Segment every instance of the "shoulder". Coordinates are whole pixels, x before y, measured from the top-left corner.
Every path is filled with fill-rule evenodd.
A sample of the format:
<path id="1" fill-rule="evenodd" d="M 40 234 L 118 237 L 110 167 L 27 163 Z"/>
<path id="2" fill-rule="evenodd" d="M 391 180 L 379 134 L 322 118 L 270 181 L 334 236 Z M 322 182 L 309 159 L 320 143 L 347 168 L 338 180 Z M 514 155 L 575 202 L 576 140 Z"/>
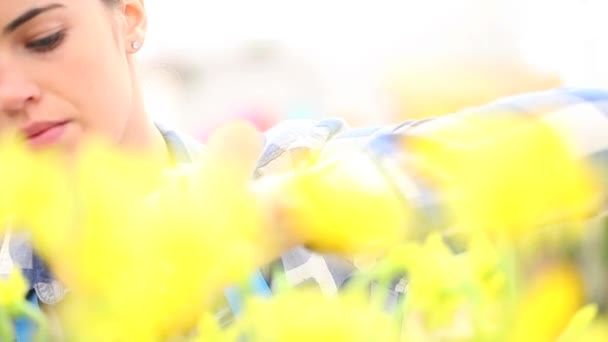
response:
<path id="1" fill-rule="evenodd" d="M 332 118 L 320 120 L 288 120 L 281 122 L 264 133 L 265 144 L 257 164 L 256 176 L 260 176 L 268 174 L 287 171 L 297 166 L 310 157 L 324 148 L 328 141 L 332 140 L 336 136 L 348 129 L 346 122 L 340 119 Z"/>
<path id="2" fill-rule="evenodd" d="M 170 152 L 178 163 L 190 163 L 200 157 L 204 150 L 204 145 L 192 137 L 179 131 L 165 127 L 161 125 L 157 125 L 157 126 L 163 137 Z"/>
<path id="3" fill-rule="evenodd" d="M 316 153 L 323 151 L 343 150 L 366 144 L 375 137 L 387 134 L 401 134 L 431 122 L 442 121 L 445 116 L 432 119 L 403 121 L 392 125 L 377 127 L 350 128 L 344 120 L 336 118 L 330 118 L 319 120 L 287 120 L 279 123 L 264 133 L 265 144 L 259 158 L 255 175 L 260 176 L 280 172 L 284 172 L 296 167 Z M 587 122 L 602 126 L 608 125 L 608 90 L 589 88 L 568 88 L 564 87 L 503 97 L 489 103 L 464 109 L 454 114 L 461 116 L 510 112 L 517 115 L 527 115 L 540 116 L 550 121 L 555 121 L 566 126 L 579 126 Z M 159 129 L 167 142 L 168 147 L 179 162 L 190 162 L 202 154 L 204 147 L 200 142 L 185 134 L 159 125 Z M 455 117 L 448 112 L 446 117 Z"/>
<path id="4" fill-rule="evenodd" d="M 326 119 L 322 120 L 287 120 L 280 123 L 263 133 L 264 145 L 259 157 L 256 169 L 256 176 L 287 171 L 295 166 L 307 156 L 316 151 L 320 151 L 333 137 L 346 130 L 347 126 L 343 120 L 337 119 Z M 157 125 L 166 143 L 169 150 L 177 162 L 187 164 L 195 161 L 201 157 L 205 149 L 204 145 L 192 137 L 177 130 Z"/>
<path id="5" fill-rule="evenodd" d="M 589 115 L 600 114 L 605 115 L 608 111 L 608 90 L 589 88 L 576 88 L 562 87 L 541 91 L 518 94 L 501 98 L 484 105 L 470 109 L 465 109 L 464 112 L 474 111 L 478 112 L 505 111 L 522 114 L 527 114 L 550 117 L 557 113 L 562 113 L 566 111 L 575 111 L 581 115 Z"/>

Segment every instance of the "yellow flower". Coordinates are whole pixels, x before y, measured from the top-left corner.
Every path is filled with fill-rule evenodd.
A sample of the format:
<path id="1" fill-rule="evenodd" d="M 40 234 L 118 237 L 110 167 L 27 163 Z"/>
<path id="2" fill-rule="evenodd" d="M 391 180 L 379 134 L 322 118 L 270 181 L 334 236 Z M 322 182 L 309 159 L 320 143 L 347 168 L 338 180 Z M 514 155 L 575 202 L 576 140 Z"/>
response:
<path id="1" fill-rule="evenodd" d="M 70 219 L 67 224 L 61 225 L 56 222 L 46 222 L 47 226 L 37 230 L 37 241 L 43 241 L 45 255 L 58 277 L 74 290 L 87 292 L 106 291 L 111 288 L 121 286 L 135 267 L 137 255 L 137 239 L 145 227 L 137 226 L 147 222 L 138 222 L 138 207 L 142 206 L 156 186 L 152 175 L 159 173 L 159 169 L 152 167 L 148 160 L 119 153 L 102 144 L 92 144 L 83 146 L 82 158 L 73 170 L 63 171 L 71 177 L 65 190 L 70 194 L 62 199 L 71 203 L 74 208 L 66 214 Z"/>
<path id="2" fill-rule="evenodd" d="M 232 342 L 238 340 L 238 335 L 239 331 L 234 327 L 223 329 L 220 326 L 217 317 L 208 312 L 202 315 L 199 321 L 198 328 L 198 333 L 194 341 L 195 342 L 206 342 L 210 341 L 219 342 Z"/>
<path id="3" fill-rule="evenodd" d="M 18 307 L 25 299 L 25 295 L 28 288 L 27 282 L 19 269 L 14 269 L 6 280 L 0 279 L 0 306 L 8 308 L 12 310 Z"/>
<path id="4" fill-rule="evenodd" d="M 69 297 L 55 309 L 60 316 L 65 339 L 71 341 L 161 341 L 159 334 L 151 322 L 146 320 L 144 309 L 138 310 L 134 308 L 122 310 L 118 307 L 111 306 L 120 295 L 116 293 L 111 298 L 97 297 L 81 297 L 77 294 Z"/>
<path id="5" fill-rule="evenodd" d="M 579 341 L 590 342 L 603 342 L 608 340 L 608 317 L 601 317 L 592 323 L 582 334 L 579 339 Z"/>
<path id="6" fill-rule="evenodd" d="M 563 141 L 556 130 L 535 117 L 516 117 L 508 113 L 494 113 L 484 118 L 468 118 L 464 112 L 461 117 L 448 121 L 441 127 L 423 136 L 411 136 L 404 141 L 405 147 L 411 149 L 420 173 L 425 175 L 439 188 L 447 203 L 455 223 L 462 228 L 490 231 L 493 236 L 518 237 L 541 225 L 556 222 L 578 221 L 597 207 L 599 197 L 595 180 L 588 166 L 575 158 L 571 151 L 573 147 Z"/>
<path id="7" fill-rule="evenodd" d="M 433 234 L 427 240 L 424 245 L 416 247 L 417 252 L 409 252 L 408 255 L 412 256 L 405 268 L 408 279 L 407 303 L 415 311 L 420 313 L 425 321 L 425 325 L 432 330 L 452 324 L 456 313 L 466 302 L 466 295 L 464 286 L 469 278 L 470 271 L 467 267 L 467 260 L 461 256 L 453 254 L 439 235 Z"/>
<path id="8" fill-rule="evenodd" d="M 574 342 L 580 340 L 582 336 L 587 335 L 593 326 L 593 324 L 597 317 L 598 311 L 598 307 L 595 305 L 587 305 L 578 311 L 572 318 L 564 330 L 560 335 L 557 342 Z M 586 338 L 585 341 L 589 341 Z"/>
<path id="9" fill-rule="evenodd" d="M 0 186 L 3 190 L 4 195 L 0 201 L 0 230 L 9 224 L 14 227 L 19 228 L 25 227 L 29 230 L 42 232 L 50 226 L 61 226 L 69 223 L 73 201 L 70 200 L 67 185 L 67 177 L 61 163 L 60 154 L 53 150 L 39 152 L 29 151 L 21 141 L 9 138 L 0 140 L 0 161 L 3 165 L 0 169 Z"/>
<path id="10" fill-rule="evenodd" d="M 286 225 L 303 241 L 318 250 L 332 251 L 348 254 L 374 254 L 385 251 L 399 243 L 405 239 L 408 220 L 407 208 L 385 177 L 368 157 L 361 153 L 356 153 L 343 156 L 330 157 L 325 161 L 311 168 L 296 172 L 286 177 L 279 186 L 283 187 L 280 192 L 281 218 L 287 221 Z"/>
<path id="11" fill-rule="evenodd" d="M 398 327 L 391 316 L 386 314 L 379 308 L 371 307 L 364 294 L 342 294 L 341 296 L 325 297 L 319 291 L 303 289 L 298 291 L 280 294 L 268 299 L 254 299 L 247 303 L 244 314 L 239 325 L 241 334 L 255 341 L 368 341 L 398 341 Z"/>
<path id="12" fill-rule="evenodd" d="M 573 266 L 566 264 L 557 264 L 549 267 L 532 280 L 530 285 L 519 299 L 519 305 L 515 313 L 514 324 L 509 331 L 509 341 L 533 341 L 537 342 L 554 341 L 566 327 L 571 318 L 584 305 L 583 285 L 578 272 Z"/>
<path id="13" fill-rule="evenodd" d="M 88 150 L 79 170 L 77 194 L 80 206 L 79 226 L 74 228 L 70 244 L 64 244 L 58 254 L 50 255 L 52 267 L 74 287 L 74 301 L 65 308 L 72 322 L 80 322 L 85 316 L 103 326 L 114 321 L 121 326 L 137 317 L 138 323 L 133 325 L 153 336 L 161 337 L 192 329 L 201 313 L 207 310 L 212 299 L 216 298 L 227 285 L 238 282 L 252 272 L 263 258 L 265 243 L 261 231 L 262 221 L 253 196 L 246 185 L 247 172 L 235 172 L 232 161 L 220 158 L 218 153 L 211 153 L 199 164 L 177 167 L 161 174 L 144 160 L 125 157 L 101 146 L 93 146 Z M 103 309 L 101 313 L 86 314 L 88 302 L 99 302 Z M 158 177 L 142 177 L 142 172 L 157 173 Z M 78 329 L 85 324 L 75 324 L 71 328 Z"/>
<path id="14" fill-rule="evenodd" d="M 469 246 L 465 253 L 474 282 L 478 285 L 479 295 L 483 296 L 487 296 L 487 299 L 497 299 L 503 297 L 506 284 L 506 273 L 500 268 L 501 258 L 497 246 L 492 243 L 484 234 L 475 234 L 471 239 Z"/>

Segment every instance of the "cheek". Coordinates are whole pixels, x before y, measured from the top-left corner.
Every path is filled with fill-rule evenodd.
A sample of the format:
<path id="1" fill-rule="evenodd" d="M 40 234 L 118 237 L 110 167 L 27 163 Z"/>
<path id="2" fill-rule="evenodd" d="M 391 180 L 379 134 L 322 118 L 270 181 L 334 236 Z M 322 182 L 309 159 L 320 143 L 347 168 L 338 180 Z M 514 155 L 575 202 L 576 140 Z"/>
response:
<path id="1" fill-rule="evenodd" d="M 75 118 L 85 131 L 90 131 L 115 138 L 119 134 L 131 110 L 132 104 L 132 91 L 130 69 L 126 59 L 111 40 L 104 43 L 100 41 L 93 43 L 89 40 L 76 41 L 77 37 L 73 37 L 74 41 L 66 42 L 65 47 L 54 56 L 48 79 L 50 83 L 47 90 L 73 107 Z"/>

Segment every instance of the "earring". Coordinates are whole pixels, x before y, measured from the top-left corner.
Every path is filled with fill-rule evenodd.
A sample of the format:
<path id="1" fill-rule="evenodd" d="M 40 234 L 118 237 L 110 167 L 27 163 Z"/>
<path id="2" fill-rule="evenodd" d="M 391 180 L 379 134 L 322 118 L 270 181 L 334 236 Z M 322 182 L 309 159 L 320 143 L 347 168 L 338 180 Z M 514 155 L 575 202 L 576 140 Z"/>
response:
<path id="1" fill-rule="evenodd" d="M 132 48 L 137 51 L 138 50 L 141 48 L 141 43 L 139 41 L 135 41 L 131 43 Z"/>

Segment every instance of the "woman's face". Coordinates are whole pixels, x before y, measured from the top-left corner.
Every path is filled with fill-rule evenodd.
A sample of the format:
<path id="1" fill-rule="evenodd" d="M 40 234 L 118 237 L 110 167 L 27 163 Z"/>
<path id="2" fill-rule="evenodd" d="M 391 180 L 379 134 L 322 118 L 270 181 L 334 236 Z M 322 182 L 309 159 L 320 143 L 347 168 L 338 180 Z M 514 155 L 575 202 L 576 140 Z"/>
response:
<path id="1" fill-rule="evenodd" d="M 32 147 L 39 148 L 54 146 L 73 151 L 85 136 L 96 135 L 121 145 L 128 138 L 126 132 L 144 111 L 134 79 L 134 70 L 131 54 L 136 52 L 132 45 L 133 41 L 142 42 L 145 29 L 145 16 L 142 0 L 124 0 L 120 5 L 110 6 L 101 0 L 0 0 L 0 133 L 17 131 L 23 134 Z"/>

